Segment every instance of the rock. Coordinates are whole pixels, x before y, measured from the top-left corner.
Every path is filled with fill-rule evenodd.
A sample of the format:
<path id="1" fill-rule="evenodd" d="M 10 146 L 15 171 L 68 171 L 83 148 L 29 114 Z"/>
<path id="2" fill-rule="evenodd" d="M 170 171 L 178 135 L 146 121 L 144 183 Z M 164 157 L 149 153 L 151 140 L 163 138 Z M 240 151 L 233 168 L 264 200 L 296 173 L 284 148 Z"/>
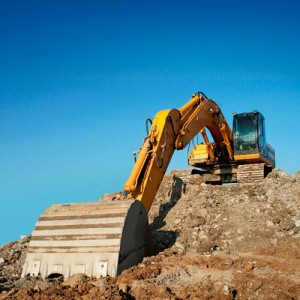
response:
<path id="1" fill-rule="evenodd" d="M 294 221 L 294 223 L 296 227 L 300 227 L 300 219 L 298 219 Z"/>
<path id="2" fill-rule="evenodd" d="M 185 250 L 185 248 L 183 244 L 178 241 L 176 241 L 175 246 L 176 247 L 181 250 Z"/>
<path id="3" fill-rule="evenodd" d="M 283 220 L 278 216 L 276 216 L 272 218 L 272 223 L 277 224 L 278 224 Z"/>
<path id="4" fill-rule="evenodd" d="M 285 220 L 280 223 L 280 225 L 279 225 L 281 230 L 288 231 L 295 227 L 295 224 L 292 220 L 288 219 L 289 220 Z"/>
<path id="5" fill-rule="evenodd" d="M 248 272 L 252 270 L 253 270 L 254 266 L 254 263 L 252 262 L 248 262 L 244 268 L 243 269 L 244 272 Z"/>
<path id="6" fill-rule="evenodd" d="M 225 295 L 229 295 L 230 291 L 230 289 L 228 285 L 224 285 L 223 289 L 222 289 Z"/>
<path id="7" fill-rule="evenodd" d="M 129 288 L 128 289 L 128 285 L 124 283 L 120 283 L 119 286 L 119 290 L 123 292 L 123 293 L 127 293 Z"/>
<path id="8" fill-rule="evenodd" d="M 87 277 L 86 275 L 82 274 L 76 274 L 70 277 L 61 284 L 63 285 L 67 285 L 71 287 L 75 287 L 81 283 L 84 283 L 86 281 Z"/>
<path id="9" fill-rule="evenodd" d="M 175 219 L 174 224 L 177 225 L 181 223 L 181 219 Z"/>

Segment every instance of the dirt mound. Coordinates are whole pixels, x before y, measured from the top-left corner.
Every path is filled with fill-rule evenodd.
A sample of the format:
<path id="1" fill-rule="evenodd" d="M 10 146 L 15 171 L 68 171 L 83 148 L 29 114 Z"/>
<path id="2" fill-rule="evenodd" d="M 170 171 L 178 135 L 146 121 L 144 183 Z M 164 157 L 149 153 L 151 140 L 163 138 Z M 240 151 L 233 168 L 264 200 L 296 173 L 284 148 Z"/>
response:
<path id="1" fill-rule="evenodd" d="M 21 269 L 26 253 L 29 237 L 18 242 L 10 243 L 0 248 L 0 299 L 189 299 L 300 299 L 300 171 L 295 175 L 289 175 L 282 171 L 273 171 L 263 182 L 247 184 L 230 184 L 221 186 L 205 184 L 199 174 L 191 175 L 190 170 L 172 171 L 165 177 L 149 214 L 149 218 L 157 255 L 145 258 L 141 264 L 125 271 L 116 278 L 91 279 L 81 275 L 76 275 L 63 282 L 61 278 L 42 280 L 38 278 L 28 278 L 20 279 Z"/>

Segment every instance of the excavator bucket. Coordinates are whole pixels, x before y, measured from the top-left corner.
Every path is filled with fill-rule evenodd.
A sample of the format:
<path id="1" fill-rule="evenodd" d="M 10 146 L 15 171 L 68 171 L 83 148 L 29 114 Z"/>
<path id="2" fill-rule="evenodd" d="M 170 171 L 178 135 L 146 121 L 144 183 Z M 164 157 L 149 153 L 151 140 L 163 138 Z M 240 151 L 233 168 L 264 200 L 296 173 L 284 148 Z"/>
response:
<path id="1" fill-rule="evenodd" d="M 128 200 L 103 201 L 83 203 L 54 205 L 44 211 L 37 222 L 31 238 L 25 263 L 23 267 L 22 277 L 29 276 L 40 276 L 44 278 L 61 275 L 66 279 L 74 274 L 83 273 L 90 277 L 103 277 L 108 275 L 114 277 L 121 273 L 121 271 L 141 262 L 144 256 L 152 255 L 152 245 L 147 213 L 142 203 L 137 200 L 132 199 Z"/>

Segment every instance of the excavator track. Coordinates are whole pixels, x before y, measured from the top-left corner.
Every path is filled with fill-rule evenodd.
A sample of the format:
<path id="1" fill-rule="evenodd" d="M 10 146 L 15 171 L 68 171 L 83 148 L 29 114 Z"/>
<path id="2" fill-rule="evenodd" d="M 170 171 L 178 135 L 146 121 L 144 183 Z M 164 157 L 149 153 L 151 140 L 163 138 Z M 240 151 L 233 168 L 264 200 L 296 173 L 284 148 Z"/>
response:
<path id="1" fill-rule="evenodd" d="M 141 202 L 137 200 L 125 200 L 103 201 L 73 204 L 54 205 L 45 210 L 37 222 L 30 241 L 28 252 L 23 269 L 22 277 L 39 275 L 43 278 L 58 275 L 63 275 L 65 279 L 77 273 L 83 273 L 90 277 L 117 276 L 122 270 L 137 264 L 146 256 L 151 254 L 152 248 L 151 238 L 147 216 L 147 212 Z"/>
<path id="2" fill-rule="evenodd" d="M 250 164 L 240 165 L 238 166 L 237 175 L 237 181 L 242 183 L 243 182 L 252 182 L 259 181 L 263 180 L 266 174 L 266 168 L 264 163 L 259 163 L 255 164 Z"/>

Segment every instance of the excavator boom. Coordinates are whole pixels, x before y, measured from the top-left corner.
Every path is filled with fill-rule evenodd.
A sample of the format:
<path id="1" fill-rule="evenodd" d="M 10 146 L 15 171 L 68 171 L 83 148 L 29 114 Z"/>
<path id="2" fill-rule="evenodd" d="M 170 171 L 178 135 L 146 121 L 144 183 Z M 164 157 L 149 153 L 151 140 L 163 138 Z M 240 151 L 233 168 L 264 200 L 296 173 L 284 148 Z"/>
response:
<path id="1" fill-rule="evenodd" d="M 139 200 L 143 203 L 147 211 L 149 211 L 154 200 L 155 196 L 175 150 L 180 150 L 186 147 L 195 136 L 206 127 L 209 129 L 216 143 L 215 147 L 222 150 L 219 155 L 223 154 L 224 159 L 233 159 L 233 152 L 231 142 L 231 131 L 218 105 L 212 100 L 208 99 L 201 93 L 197 93 L 183 106 L 179 109 L 166 110 L 158 112 L 154 118 L 149 134 L 145 139 L 140 151 L 138 159 L 124 187 L 127 197 Z"/>

